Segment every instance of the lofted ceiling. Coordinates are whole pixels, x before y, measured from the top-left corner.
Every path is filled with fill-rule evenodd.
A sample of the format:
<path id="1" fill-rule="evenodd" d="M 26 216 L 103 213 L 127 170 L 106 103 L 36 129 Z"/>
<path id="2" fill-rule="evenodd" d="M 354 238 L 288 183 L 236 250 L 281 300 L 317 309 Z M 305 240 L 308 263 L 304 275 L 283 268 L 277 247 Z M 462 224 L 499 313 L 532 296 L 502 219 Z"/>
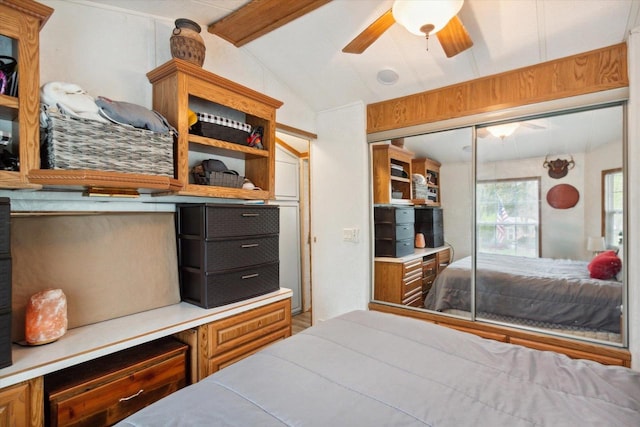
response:
<path id="1" fill-rule="evenodd" d="M 474 43 L 473 47 L 451 58 L 447 58 L 436 38 L 432 37 L 428 44 L 423 37 L 413 35 L 398 24 L 394 24 L 361 55 L 344 53 L 341 49 L 370 24 L 392 6 L 393 0 L 334 0 L 279 28 L 238 48 L 253 56 L 296 93 L 316 112 L 361 101 L 366 104 L 428 90 L 615 44 L 625 41 L 629 30 L 640 25 L 640 0 L 466 0 L 459 15 Z M 171 19 L 188 18 L 201 24 L 204 38 L 218 37 L 205 31 L 208 26 L 246 4 L 247 0 L 90 0 L 99 3 Z M 382 84 L 377 79 L 378 71 L 393 70 L 400 77 L 395 84 Z"/>
<path id="2" fill-rule="evenodd" d="M 360 101 L 367 104 L 429 90 L 616 44 L 625 41 L 630 30 L 640 25 L 640 0 L 466 0 L 458 15 L 473 41 L 472 47 L 449 59 L 435 36 L 427 42 L 423 37 L 413 35 L 398 24 L 394 24 L 361 54 L 342 53 L 342 49 L 368 26 L 392 7 L 394 0 L 332 0 L 308 13 L 238 48 L 259 61 L 315 111 L 322 111 Z M 208 32 L 208 26 L 247 4 L 249 0 L 88 0 L 93 2 L 169 19 L 188 18 L 200 23 L 204 39 L 216 38 L 220 43 L 229 43 Z M 442 162 L 468 161 L 470 155 L 461 149 L 469 139 L 453 132 L 407 139 L 407 148 L 415 151 L 417 156 L 427 155 Z M 549 135 L 553 141 L 585 140 L 595 135 L 592 126 L 582 126 L 584 133 L 563 131 L 566 135 Z M 539 127 L 522 127 L 510 140 L 525 140 L 541 133 Z M 399 80 L 394 84 L 382 84 L 377 78 L 379 71 L 396 72 Z M 543 149 L 541 144 L 537 144 L 541 152 L 576 152 L 575 148 L 554 146 Z M 617 121 L 599 121 L 613 126 L 618 126 Z M 508 153 L 500 145 L 497 150 L 504 155 Z M 614 129 L 604 134 L 617 134 Z M 511 152 L 516 158 L 522 154 Z M 443 144 L 447 137 L 452 142 Z M 427 140 L 439 139 L 429 144 Z"/>

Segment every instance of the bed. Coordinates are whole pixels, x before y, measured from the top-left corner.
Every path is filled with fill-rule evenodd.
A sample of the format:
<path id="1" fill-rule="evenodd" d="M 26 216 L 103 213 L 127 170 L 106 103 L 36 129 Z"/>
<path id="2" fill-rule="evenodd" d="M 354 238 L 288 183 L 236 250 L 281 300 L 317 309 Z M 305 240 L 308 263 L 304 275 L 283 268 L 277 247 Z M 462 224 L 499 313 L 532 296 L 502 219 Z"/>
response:
<path id="1" fill-rule="evenodd" d="M 640 419 L 640 373 L 623 367 L 605 366 L 592 361 L 574 360 L 562 355 L 489 340 L 419 320 L 373 311 L 354 311 L 320 323 L 292 337 L 277 343 L 147 407 L 121 422 L 119 427 L 166 426 L 373 426 L 379 425 L 408 426 L 418 425 L 441 426 L 488 425 L 492 426 L 575 425 L 637 426 Z"/>
<path id="2" fill-rule="evenodd" d="M 621 325 L 623 283 L 615 280 L 591 279 L 587 266 L 588 262 L 562 259 L 536 258 L 489 254 L 478 254 L 476 264 L 476 311 L 478 316 L 536 326 L 598 333 L 619 338 Z M 466 257 L 452 263 L 438 275 L 424 302 L 425 309 L 458 314 L 470 311 L 471 257 Z"/>

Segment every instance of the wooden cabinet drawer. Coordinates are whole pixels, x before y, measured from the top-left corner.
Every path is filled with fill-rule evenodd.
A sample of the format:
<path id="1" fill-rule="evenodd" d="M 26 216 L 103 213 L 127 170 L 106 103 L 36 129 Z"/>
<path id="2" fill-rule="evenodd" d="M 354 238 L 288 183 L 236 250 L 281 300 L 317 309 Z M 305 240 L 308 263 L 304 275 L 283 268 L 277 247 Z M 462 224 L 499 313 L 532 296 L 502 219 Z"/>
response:
<path id="1" fill-rule="evenodd" d="M 21 383 L 10 386 L 0 390 L 0 427 L 28 426 L 37 427 L 42 426 L 43 422 L 43 394 L 42 396 L 43 383 L 42 376 L 37 378 Z"/>
<path id="2" fill-rule="evenodd" d="M 407 296 L 415 293 L 416 291 L 420 290 L 421 293 L 422 287 L 422 280 L 420 276 L 417 276 L 415 279 L 409 282 L 402 282 L 404 283 L 403 290 L 403 299 L 406 299 Z"/>
<path id="3" fill-rule="evenodd" d="M 291 315 L 290 300 L 286 299 L 225 319 L 202 326 L 206 329 L 207 338 L 205 355 L 210 358 L 257 339 L 262 336 L 283 328 L 290 328 L 291 322 Z"/>
<path id="4" fill-rule="evenodd" d="M 48 425 L 55 426 L 100 426 L 111 425 L 186 385 L 186 360 L 187 346 L 171 338 L 166 338 L 142 345 L 56 372 L 45 377 L 45 391 L 49 402 L 47 415 Z"/>
<path id="5" fill-rule="evenodd" d="M 208 364 L 207 362 L 209 375 L 259 351 L 263 348 L 277 341 L 283 340 L 291 335 L 288 328 L 283 328 L 267 335 L 226 352 L 216 357 L 209 359 Z"/>
<path id="6" fill-rule="evenodd" d="M 431 258 L 425 258 L 422 263 L 422 267 L 423 275 L 426 276 L 435 276 L 437 273 L 437 267 L 438 265 L 435 257 Z"/>

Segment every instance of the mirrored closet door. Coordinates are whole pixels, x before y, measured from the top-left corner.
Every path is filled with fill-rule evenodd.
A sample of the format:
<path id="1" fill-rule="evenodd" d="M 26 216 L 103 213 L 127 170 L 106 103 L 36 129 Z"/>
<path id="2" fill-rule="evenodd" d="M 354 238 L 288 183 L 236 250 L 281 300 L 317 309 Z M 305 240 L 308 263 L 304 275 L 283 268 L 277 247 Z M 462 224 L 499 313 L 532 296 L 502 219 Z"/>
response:
<path id="1" fill-rule="evenodd" d="M 475 231 L 476 253 L 475 284 L 476 318 L 571 336 L 622 344 L 623 302 L 625 292 L 623 262 L 624 208 L 623 105 L 615 105 L 477 127 L 475 181 Z"/>

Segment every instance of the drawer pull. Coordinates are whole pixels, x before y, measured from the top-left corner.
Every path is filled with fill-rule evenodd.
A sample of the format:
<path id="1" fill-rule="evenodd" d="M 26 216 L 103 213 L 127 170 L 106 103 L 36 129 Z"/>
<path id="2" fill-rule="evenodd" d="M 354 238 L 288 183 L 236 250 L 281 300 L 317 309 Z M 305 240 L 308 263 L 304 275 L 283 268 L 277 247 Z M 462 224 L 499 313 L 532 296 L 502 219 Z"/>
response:
<path id="1" fill-rule="evenodd" d="M 260 245 L 256 243 L 257 244 L 245 244 L 241 245 L 241 248 L 252 248 L 257 247 Z"/>
<path id="2" fill-rule="evenodd" d="M 259 213 L 242 213 L 241 216 L 244 217 L 258 217 L 259 215 Z"/>
<path id="3" fill-rule="evenodd" d="M 244 280 L 245 279 L 249 279 L 254 278 L 259 276 L 259 274 L 257 273 L 253 273 L 255 274 L 251 274 L 240 277 Z"/>
<path id="4" fill-rule="evenodd" d="M 119 402 L 122 402 L 130 400 L 136 397 L 137 397 L 145 391 L 142 389 L 141 388 L 138 392 L 128 397 L 124 397 L 119 399 Z"/>

